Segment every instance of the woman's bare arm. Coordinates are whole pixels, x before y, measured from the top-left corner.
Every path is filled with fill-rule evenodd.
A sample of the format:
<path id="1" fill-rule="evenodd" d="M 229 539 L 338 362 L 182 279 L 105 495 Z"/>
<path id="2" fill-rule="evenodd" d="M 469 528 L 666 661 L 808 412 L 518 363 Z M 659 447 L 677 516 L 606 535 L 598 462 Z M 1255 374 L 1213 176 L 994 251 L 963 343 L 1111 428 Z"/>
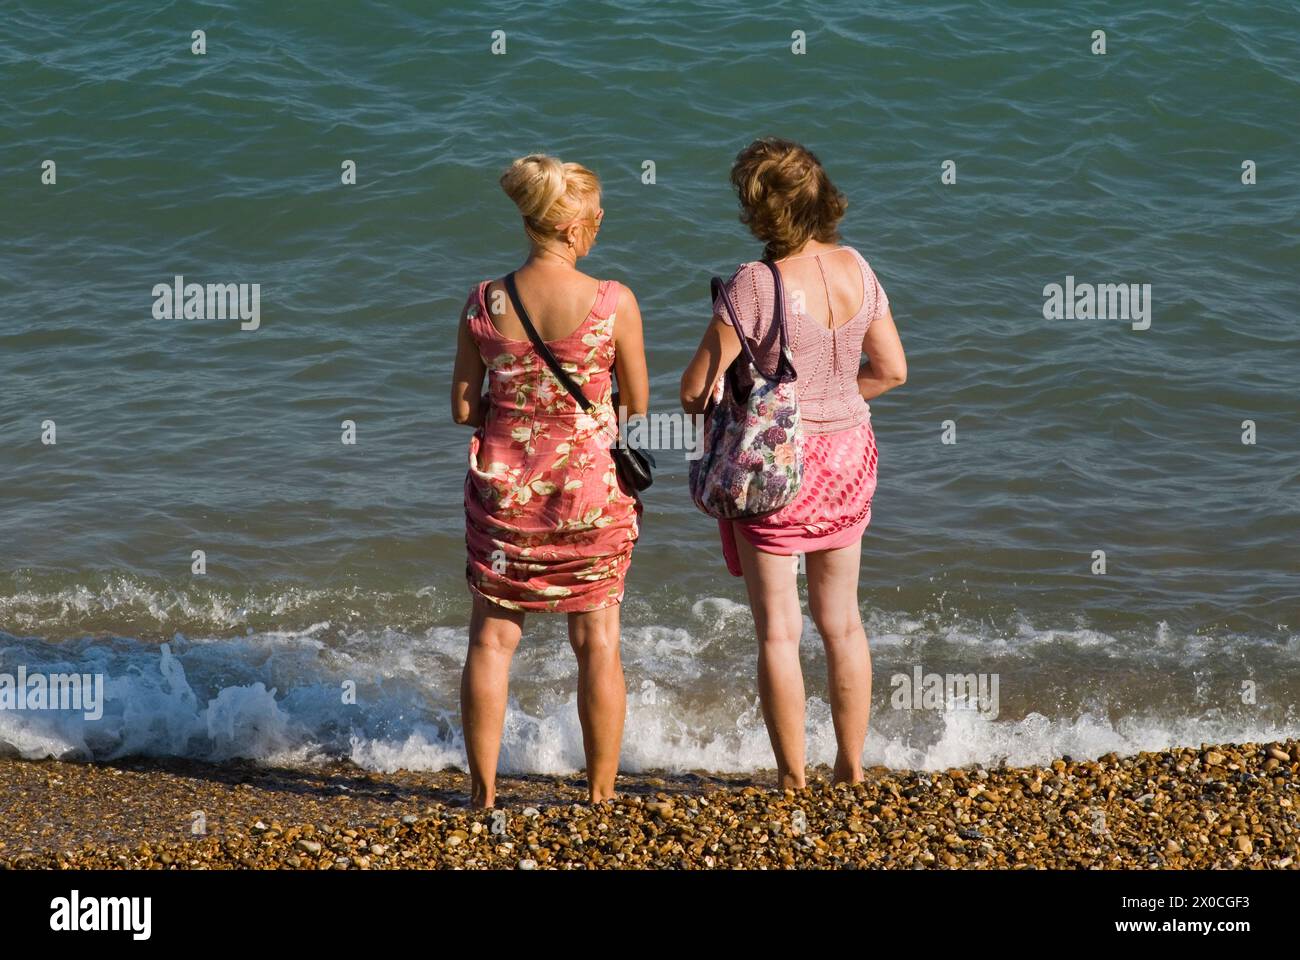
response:
<path id="1" fill-rule="evenodd" d="M 720 374 L 727 369 L 740 352 L 741 346 L 736 331 L 727 323 L 715 316 L 706 330 L 696 353 L 688 365 L 681 379 L 680 398 L 684 411 L 691 414 L 703 413 L 707 407 L 709 397 Z"/>
<path id="2" fill-rule="evenodd" d="M 887 310 L 884 316 L 869 324 L 861 349 L 869 358 L 861 365 L 857 379 L 859 390 L 865 400 L 870 400 L 906 382 L 907 370 L 905 355 L 891 311 Z"/>
<path id="3" fill-rule="evenodd" d="M 459 323 L 457 350 L 452 380 L 451 399 L 452 418 L 455 422 L 477 428 L 482 424 L 484 412 L 482 408 L 482 390 L 486 369 L 470 329 L 466 314 L 468 309 L 462 311 Z"/>
<path id="4" fill-rule="evenodd" d="M 629 288 L 623 285 L 616 310 L 614 335 L 615 351 L 615 371 L 619 393 L 619 403 L 627 409 L 626 417 L 641 416 L 647 414 L 649 396 L 648 373 L 644 347 L 642 319 L 635 296 Z"/>

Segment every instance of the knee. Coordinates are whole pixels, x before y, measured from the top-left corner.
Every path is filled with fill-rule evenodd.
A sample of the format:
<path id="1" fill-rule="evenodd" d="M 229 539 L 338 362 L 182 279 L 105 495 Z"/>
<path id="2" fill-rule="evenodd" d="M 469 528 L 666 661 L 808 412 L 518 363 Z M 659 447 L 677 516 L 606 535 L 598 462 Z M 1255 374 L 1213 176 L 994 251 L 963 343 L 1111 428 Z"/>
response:
<path id="1" fill-rule="evenodd" d="M 818 629 L 827 651 L 833 653 L 849 651 L 865 645 L 865 635 L 860 619 L 855 617 L 835 618 L 827 622 L 818 622 Z"/>
<path id="2" fill-rule="evenodd" d="M 487 628 L 479 631 L 470 637 L 470 647 L 474 650 L 499 655 L 512 655 L 519 645 L 519 637 L 517 632 Z"/>
<path id="3" fill-rule="evenodd" d="M 571 645 L 576 656 L 583 662 L 601 662 L 619 659 L 620 642 L 618 632 L 598 628 L 578 631 L 571 636 Z"/>
<path id="4" fill-rule="evenodd" d="M 792 651 L 797 652 L 800 642 L 802 630 L 802 621 L 790 620 L 767 622 L 757 630 L 759 644 L 762 651 L 768 654 L 788 653 Z"/>

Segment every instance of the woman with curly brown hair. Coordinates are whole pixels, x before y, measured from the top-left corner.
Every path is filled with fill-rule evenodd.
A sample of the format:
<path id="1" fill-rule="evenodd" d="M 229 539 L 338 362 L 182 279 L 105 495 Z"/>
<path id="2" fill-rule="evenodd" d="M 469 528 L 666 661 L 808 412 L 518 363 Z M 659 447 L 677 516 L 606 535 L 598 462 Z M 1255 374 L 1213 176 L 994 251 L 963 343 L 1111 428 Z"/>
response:
<path id="1" fill-rule="evenodd" d="M 870 711 L 871 669 L 867 640 L 859 612 L 857 591 L 862 537 L 870 518 L 878 457 L 867 402 L 906 381 L 906 361 L 886 296 L 868 262 L 853 248 L 839 243 L 838 225 L 848 204 L 815 155 L 799 143 L 764 137 L 739 153 L 730 174 L 741 204 L 741 219 L 764 245 L 764 259 L 774 263 L 784 287 L 790 357 L 795 367 L 803 440 L 804 474 L 797 498 L 777 512 L 756 520 L 720 521 L 724 554 L 730 573 L 745 578 L 759 644 L 758 683 L 765 721 L 775 754 L 779 786 L 797 788 L 805 785 L 804 688 L 799 656 L 802 617 L 792 556 L 805 555 L 810 612 L 826 650 L 830 700 L 837 745 L 834 781 L 859 782 Z M 735 330 L 720 298 L 699 348 L 682 377 L 681 402 L 687 413 L 702 413 L 745 339 L 762 371 L 775 370 L 780 349 L 773 274 L 763 262 L 743 263 L 725 286 L 741 328 Z"/>

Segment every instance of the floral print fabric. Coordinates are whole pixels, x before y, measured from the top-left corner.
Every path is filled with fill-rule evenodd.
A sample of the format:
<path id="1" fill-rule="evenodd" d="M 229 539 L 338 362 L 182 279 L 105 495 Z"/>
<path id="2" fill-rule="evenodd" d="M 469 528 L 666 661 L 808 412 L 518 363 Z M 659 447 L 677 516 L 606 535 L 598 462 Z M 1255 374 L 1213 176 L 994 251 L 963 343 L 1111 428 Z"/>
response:
<path id="1" fill-rule="evenodd" d="M 570 336 L 546 344 L 596 409 L 585 414 L 528 342 L 502 337 L 488 315 L 484 281 L 470 295 L 465 315 L 488 372 L 487 413 L 470 444 L 465 485 L 467 579 L 471 590 L 491 602 L 516 611 L 586 612 L 621 602 L 633 546 L 639 534 L 640 502 L 620 482 L 609 448 L 617 438 L 617 419 L 612 407 L 613 330 L 620 285 L 603 280 L 591 312 Z"/>
<path id="2" fill-rule="evenodd" d="M 757 372 L 744 356 L 720 381 L 722 385 L 706 419 L 703 456 L 691 462 L 690 482 L 693 499 L 701 511 L 720 519 L 764 516 L 779 510 L 797 496 L 802 476 L 802 437 L 795 382 L 770 379 Z M 742 400 L 735 397 L 737 391 L 748 395 Z"/>

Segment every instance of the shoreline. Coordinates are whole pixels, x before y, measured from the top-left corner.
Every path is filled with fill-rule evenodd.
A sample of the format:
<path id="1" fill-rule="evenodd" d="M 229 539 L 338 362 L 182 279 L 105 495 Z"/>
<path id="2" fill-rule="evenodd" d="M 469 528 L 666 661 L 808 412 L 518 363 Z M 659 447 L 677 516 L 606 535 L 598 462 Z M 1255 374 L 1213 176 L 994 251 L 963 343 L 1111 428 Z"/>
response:
<path id="1" fill-rule="evenodd" d="M 1209 745 L 1086 761 L 1061 758 L 1046 766 L 955 769 L 924 772 L 870 768 L 862 785 L 830 787 L 828 768 L 810 768 L 809 787 L 801 791 L 774 791 L 770 774 L 620 774 L 615 801 L 588 807 L 583 776 L 501 776 L 497 813 L 466 808 L 467 775 L 458 771 L 373 773 L 342 760 L 299 770 L 238 760 L 218 764 L 176 759 L 129 758 L 113 764 L 0 759 L 0 868 L 71 869 L 383 869 L 387 868 L 596 869 L 1201 868 L 1300 869 L 1300 739 L 1274 743 Z"/>

